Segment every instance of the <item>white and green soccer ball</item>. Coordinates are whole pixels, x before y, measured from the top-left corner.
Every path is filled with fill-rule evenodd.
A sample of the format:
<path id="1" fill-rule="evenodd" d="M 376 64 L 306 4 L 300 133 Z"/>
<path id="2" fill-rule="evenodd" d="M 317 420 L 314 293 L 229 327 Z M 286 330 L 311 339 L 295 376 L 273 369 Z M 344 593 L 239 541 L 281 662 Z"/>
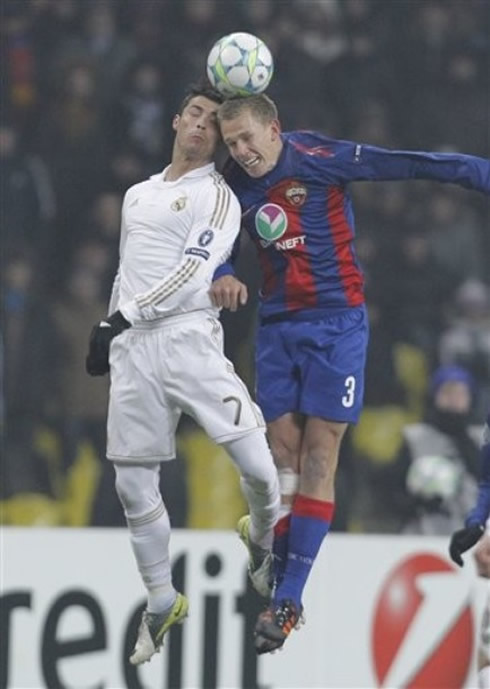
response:
<path id="1" fill-rule="evenodd" d="M 443 500 L 454 498 L 459 488 L 462 475 L 462 471 L 461 467 L 450 459 L 442 456 L 434 455 L 424 455 L 416 458 L 411 464 L 408 472 L 406 481 L 409 492 L 416 496 L 424 499 L 439 498 Z"/>
<path id="2" fill-rule="evenodd" d="M 226 96 L 247 96 L 261 93 L 267 88 L 272 78 L 274 67 L 272 55 L 269 49 L 261 39 L 254 35 L 243 32 L 235 32 L 220 38 L 213 46 L 207 57 L 207 75 L 211 85 Z"/>

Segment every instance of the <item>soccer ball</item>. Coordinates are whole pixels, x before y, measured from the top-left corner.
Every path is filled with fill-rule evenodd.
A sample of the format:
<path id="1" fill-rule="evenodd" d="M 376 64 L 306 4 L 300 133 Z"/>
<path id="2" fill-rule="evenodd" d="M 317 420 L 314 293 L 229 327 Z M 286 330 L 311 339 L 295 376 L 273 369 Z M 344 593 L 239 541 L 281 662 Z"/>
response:
<path id="1" fill-rule="evenodd" d="M 408 472 L 406 481 L 409 492 L 418 497 L 425 499 L 439 498 L 445 500 L 454 498 L 459 488 L 462 477 L 462 470 L 460 466 L 449 459 L 442 456 L 423 455 L 416 458 L 411 464 Z"/>
<path id="2" fill-rule="evenodd" d="M 269 84 L 273 73 L 273 59 L 270 51 L 261 39 L 249 33 L 237 32 L 220 38 L 213 46 L 207 57 L 207 75 L 211 84 L 225 96 L 231 96 L 240 95 L 244 96 L 256 94 L 263 92 Z"/>

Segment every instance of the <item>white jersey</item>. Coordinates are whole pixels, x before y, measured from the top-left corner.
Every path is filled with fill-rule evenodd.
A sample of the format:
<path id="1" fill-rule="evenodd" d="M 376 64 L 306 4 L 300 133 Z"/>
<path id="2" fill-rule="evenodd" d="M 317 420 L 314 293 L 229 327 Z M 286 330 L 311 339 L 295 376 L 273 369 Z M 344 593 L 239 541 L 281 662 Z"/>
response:
<path id="1" fill-rule="evenodd" d="M 125 195 L 122 211 L 119 269 L 113 287 L 109 312 L 119 309 L 127 320 L 134 325 L 189 312 L 207 311 L 214 316 L 217 312 L 210 299 L 209 290 L 215 269 L 228 258 L 240 228 L 240 208 L 238 200 L 220 174 L 216 172 L 214 164 L 210 164 L 193 170 L 174 181 L 164 181 L 166 170 L 130 188 Z"/>

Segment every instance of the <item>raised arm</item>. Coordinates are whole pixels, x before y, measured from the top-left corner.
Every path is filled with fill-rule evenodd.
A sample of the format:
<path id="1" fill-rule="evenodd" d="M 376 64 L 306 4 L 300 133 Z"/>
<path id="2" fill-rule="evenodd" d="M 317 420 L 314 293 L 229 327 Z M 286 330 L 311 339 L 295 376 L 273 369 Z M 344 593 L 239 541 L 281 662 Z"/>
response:
<path id="1" fill-rule="evenodd" d="M 332 171 L 337 180 L 343 183 L 354 181 L 391 181 L 411 179 L 435 180 L 444 183 L 452 183 L 490 195 L 490 160 L 470 155 L 455 153 L 434 153 L 410 151 L 389 150 L 373 146 L 344 141 L 338 141 L 334 149 L 334 154 L 329 160 Z"/>

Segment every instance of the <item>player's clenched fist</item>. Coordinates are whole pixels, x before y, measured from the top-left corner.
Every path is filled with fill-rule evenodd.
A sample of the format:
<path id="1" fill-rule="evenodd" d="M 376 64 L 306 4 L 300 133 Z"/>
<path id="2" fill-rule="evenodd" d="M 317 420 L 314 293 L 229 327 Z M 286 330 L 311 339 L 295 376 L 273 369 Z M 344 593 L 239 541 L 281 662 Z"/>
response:
<path id="1" fill-rule="evenodd" d="M 464 528 L 453 533 L 450 541 L 449 550 L 450 555 L 453 561 L 460 566 L 463 566 L 462 554 L 475 545 L 481 537 L 484 531 L 484 527 L 478 524 L 475 524 Z"/>
<path id="2" fill-rule="evenodd" d="M 226 275 L 213 282 L 209 292 L 212 302 L 216 307 L 229 309 L 231 311 L 236 311 L 239 305 L 245 305 L 248 298 L 247 286 L 232 275 Z"/>
<path id="3" fill-rule="evenodd" d="M 126 320 L 120 311 L 117 311 L 106 319 L 94 326 L 91 332 L 89 343 L 89 352 L 86 358 L 86 370 L 89 375 L 96 376 L 103 375 L 109 372 L 109 349 L 112 339 L 118 335 L 126 329 L 131 327 L 131 323 Z"/>

